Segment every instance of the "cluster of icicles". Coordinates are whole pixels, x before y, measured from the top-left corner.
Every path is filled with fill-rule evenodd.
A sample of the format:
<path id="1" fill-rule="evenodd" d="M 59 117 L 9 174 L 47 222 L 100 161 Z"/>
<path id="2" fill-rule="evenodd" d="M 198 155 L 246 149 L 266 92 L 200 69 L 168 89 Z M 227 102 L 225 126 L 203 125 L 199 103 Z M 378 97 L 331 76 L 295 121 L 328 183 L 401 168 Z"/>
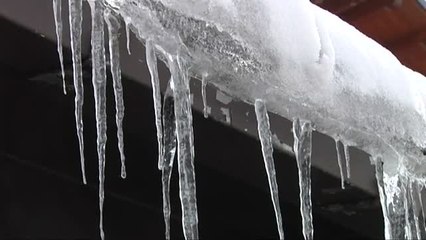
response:
<path id="1" fill-rule="evenodd" d="M 177 150 L 180 196 L 182 210 L 183 232 L 186 239 L 199 239 L 196 197 L 196 189 L 194 165 L 194 144 L 188 70 L 188 64 L 183 57 L 159 51 L 159 46 L 147 39 L 146 44 L 146 59 L 151 76 L 158 144 L 158 167 L 162 172 L 163 209 L 165 224 L 165 238 L 170 240 L 170 208 L 169 187 L 174 158 Z M 91 35 L 92 51 L 92 82 L 94 89 L 97 130 L 97 148 L 99 164 L 99 179 L 100 237 L 104 240 L 103 220 L 104 185 L 106 132 L 106 55 L 104 37 L 104 22 L 108 28 L 110 70 L 112 75 L 116 109 L 117 137 L 121 160 L 121 178 L 126 177 L 122 123 L 124 115 L 124 107 L 119 56 L 118 38 L 121 22 L 117 16 L 100 1 L 88 0 L 91 9 L 92 31 Z M 426 239 L 423 207 L 421 199 L 421 192 L 424 185 L 410 180 L 402 173 L 396 176 L 387 176 L 383 171 L 383 163 L 380 157 L 372 158 L 372 162 L 376 167 L 376 175 L 385 223 L 385 239 Z M 294 150 L 299 171 L 300 205 L 304 239 L 313 239 L 312 205 L 311 198 L 311 169 L 312 127 L 311 122 L 295 118 L 293 122 Z M 83 108 L 83 90 L 81 47 L 82 21 L 82 0 L 69 0 L 69 18 L 75 94 L 75 117 L 80 150 L 81 168 L 84 185 L 86 183 L 84 153 L 82 112 Z M 255 102 L 255 109 L 258 125 L 258 131 L 275 214 L 280 239 L 284 239 L 284 235 L 273 156 L 273 147 L 268 114 L 265 102 L 258 98 Z M 65 81 L 62 44 L 62 0 L 53 0 L 53 6 L 59 56 L 63 80 Z M 344 158 L 346 161 L 346 179 L 350 178 L 349 155 L 349 147 L 336 138 L 336 148 L 341 177 L 341 188 L 345 188 Z M 162 53 L 172 74 L 162 101 L 157 66 L 157 55 Z M 204 105 L 204 116 L 207 117 L 206 88 L 207 83 L 204 76 L 202 83 L 202 97 Z M 126 24 L 127 36 L 130 31 Z M 64 92 L 66 92 L 64 81 Z"/>

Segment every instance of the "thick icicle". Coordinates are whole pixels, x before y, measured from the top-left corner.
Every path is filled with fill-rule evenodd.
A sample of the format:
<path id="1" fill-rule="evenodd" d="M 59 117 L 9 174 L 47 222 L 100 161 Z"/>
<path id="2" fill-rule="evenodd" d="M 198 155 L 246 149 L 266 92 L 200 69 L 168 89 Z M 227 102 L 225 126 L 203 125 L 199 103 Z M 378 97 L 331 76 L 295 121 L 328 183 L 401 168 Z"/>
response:
<path id="1" fill-rule="evenodd" d="M 385 235 L 385 239 L 389 239 L 392 235 L 391 226 L 388 213 L 387 206 L 387 200 L 386 193 L 384 187 L 385 187 L 384 183 L 383 162 L 381 158 L 377 158 L 371 161 L 375 163 L 375 174 L 377 183 L 382 211 L 384 221 Z"/>
<path id="2" fill-rule="evenodd" d="M 113 81 L 114 94 L 115 96 L 116 114 L 117 136 L 121 162 L 121 177 L 126 179 L 125 156 L 124 151 L 123 128 L 123 121 L 125 108 L 124 105 L 123 94 L 123 90 L 121 78 L 120 58 L 119 45 L 119 35 L 120 23 L 118 18 L 113 14 L 111 10 L 106 9 L 104 16 L 108 27 L 109 45 L 110 68 Z"/>
<path id="3" fill-rule="evenodd" d="M 207 100 L 206 91 L 207 82 L 206 80 L 206 76 L 203 76 L 202 79 L 202 86 L 201 90 L 203 105 L 203 113 L 205 118 L 208 118 Z"/>
<path id="4" fill-rule="evenodd" d="M 268 115 L 266 106 L 262 99 L 256 99 L 255 104 L 255 109 L 258 126 L 258 131 L 259 137 L 261 144 L 263 157 L 269 184 L 271 198 L 274 208 L 279 236 L 280 239 L 284 239 L 284 233 L 281 213 L 279 201 L 278 184 L 277 186 L 276 174 L 273 156 L 273 152 L 272 135 L 270 129 L 269 117 Z"/>
<path id="5" fill-rule="evenodd" d="M 413 182 L 411 185 L 411 195 L 413 206 L 414 216 L 416 231 L 416 235 L 417 239 L 426 239 L 425 224 L 425 222 L 421 196 L 421 188 L 417 182 Z"/>
<path id="6" fill-rule="evenodd" d="M 346 163 L 346 172 L 347 176 L 346 174 L 347 179 L 350 179 L 351 175 L 350 164 L 350 157 L 349 146 L 345 144 L 344 145 L 344 152 Z"/>
<path id="7" fill-rule="evenodd" d="M 385 189 L 386 199 L 387 216 L 389 220 L 389 228 L 385 230 L 385 239 L 405 239 L 405 210 L 404 205 L 405 191 L 401 179 L 400 175 L 390 176 L 383 172 L 383 180 Z"/>
<path id="8" fill-rule="evenodd" d="M 84 146 L 83 127 L 83 113 L 84 93 L 84 89 L 82 71 L 81 45 L 82 25 L 82 0 L 69 0 L 69 16 L 70 30 L 71 46 L 73 66 L 73 80 L 75 92 L 75 114 L 77 134 L 79 145 L 81 168 L 83 183 L 87 185 L 85 170 Z"/>
<path id="9" fill-rule="evenodd" d="M 409 180 L 404 177 L 403 182 L 403 186 L 402 190 L 404 193 L 404 198 L 405 220 L 405 235 L 406 239 L 413 239 L 417 238 L 417 231 L 415 217 L 416 213 L 414 211 L 414 205 L 412 196 L 412 184 Z"/>
<path id="10" fill-rule="evenodd" d="M 67 94 L 65 78 L 64 60 L 63 57 L 63 33 L 62 12 L 62 0 L 53 0 L 53 8 L 55 24 L 56 28 L 57 46 L 57 50 L 60 62 L 62 80 L 63 82 L 63 91 L 65 95 Z"/>
<path id="11" fill-rule="evenodd" d="M 91 43 L 92 47 L 92 81 L 94 90 L 97 131 L 97 147 L 99 166 L 99 197 L 100 219 L 99 226 L 101 239 L 104 239 L 103 222 L 104 185 L 105 177 L 105 149 L 107 138 L 106 132 L 107 128 L 106 103 L 106 68 L 105 64 L 104 31 L 103 7 L 102 2 L 95 0 L 88 0 L 91 9 L 92 25 Z"/>
<path id="12" fill-rule="evenodd" d="M 345 189 L 345 178 L 343 168 L 343 162 L 341 152 L 342 152 L 341 148 L 341 144 L 339 140 L 335 140 L 336 148 L 337 157 L 338 163 L 341 179 L 341 188 L 344 189 Z"/>
<path id="13" fill-rule="evenodd" d="M 173 163 L 175 155 L 176 149 L 176 128 L 174 111 L 173 84 L 172 78 L 170 81 L 164 97 L 163 112 L 163 122 L 164 134 L 163 155 L 162 182 L 163 204 L 163 210 L 165 225 L 165 235 L 166 239 L 170 239 L 170 217 L 171 213 L 170 198 L 170 181 L 173 167 Z"/>
<path id="14" fill-rule="evenodd" d="M 155 51 L 155 47 L 149 39 L 146 43 L 146 58 L 147 64 L 151 77 L 151 82 L 153 93 L 153 97 L 155 117 L 155 122 L 157 131 L 158 153 L 158 169 L 161 170 L 163 165 L 162 149 L 163 149 L 162 145 L 163 141 L 162 115 L 161 96 L 160 85 L 157 66 L 157 59 Z"/>
<path id="15" fill-rule="evenodd" d="M 167 56 L 171 74 L 173 79 L 175 106 L 175 113 L 177 133 L 178 151 L 178 166 L 179 178 L 180 194 L 182 213 L 183 229 L 184 235 L 187 240 L 192 239 L 198 239 L 198 217 L 196 199 L 196 184 L 194 164 L 194 144 L 192 122 L 192 115 L 190 97 L 189 79 L 186 67 L 183 64 L 180 56 Z"/>
<path id="16" fill-rule="evenodd" d="M 300 196 L 300 208 L 302 220 L 303 233 L 305 240 L 312 240 L 314 231 L 313 226 L 311 192 L 311 164 L 312 142 L 312 130 L 311 123 L 307 121 L 297 119 L 293 121 L 294 150 L 298 167 L 299 180 Z"/>

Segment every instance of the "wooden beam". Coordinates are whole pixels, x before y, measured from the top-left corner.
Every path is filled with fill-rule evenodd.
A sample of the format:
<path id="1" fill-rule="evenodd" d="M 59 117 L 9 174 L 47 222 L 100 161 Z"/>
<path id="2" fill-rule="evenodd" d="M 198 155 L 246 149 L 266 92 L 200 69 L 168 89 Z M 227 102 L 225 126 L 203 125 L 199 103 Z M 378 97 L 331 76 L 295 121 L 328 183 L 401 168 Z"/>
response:
<path id="1" fill-rule="evenodd" d="M 387 6 L 391 6 L 393 5 L 395 1 L 393 0 L 366 0 L 343 12 L 342 13 L 338 15 L 345 21 L 350 23 L 366 15 L 370 14 L 379 9 Z"/>

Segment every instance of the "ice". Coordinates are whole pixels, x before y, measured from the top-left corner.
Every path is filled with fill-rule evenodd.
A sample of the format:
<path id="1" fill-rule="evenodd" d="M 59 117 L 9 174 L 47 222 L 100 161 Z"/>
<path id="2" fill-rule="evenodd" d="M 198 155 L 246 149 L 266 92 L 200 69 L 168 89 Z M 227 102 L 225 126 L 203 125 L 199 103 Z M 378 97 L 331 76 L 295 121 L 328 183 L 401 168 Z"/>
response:
<path id="1" fill-rule="evenodd" d="M 57 43 L 57 50 L 60 62 L 62 81 L 63 79 L 63 91 L 65 95 L 67 94 L 65 78 L 64 60 L 63 57 L 63 43 L 62 45 L 63 37 L 63 33 L 62 12 L 62 0 L 53 0 L 53 8 L 56 31 Z"/>
<path id="2" fill-rule="evenodd" d="M 146 58 L 147 64 L 151 77 L 151 84 L 153 92 L 153 97 L 155 117 L 155 122 L 157 131 L 158 153 L 158 169 L 162 169 L 163 162 L 162 151 L 163 136 L 162 117 L 161 96 L 157 65 L 157 59 L 155 51 L 155 45 L 153 45 L 152 41 L 148 40 L 146 43 Z"/>
<path id="3" fill-rule="evenodd" d="M 344 144 L 344 154 L 346 162 L 346 175 L 347 179 L 350 179 L 351 175 L 350 164 L 350 157 L 349 146 L 346 144 Z"/>
<path id="4" fill-rule="evenodd" d="M 173 163 L 175 155 L 176 149 L 176 128 L 174 110 L 173 84 L 173 80 L 171 78 L 164 96 L 163 113 L 164 145 L 163 158 L 162 176 L 163 210 L 165 225 L 165 235 L 166 239 L 170 239 L 170 217 L 171 213 L 170 198 L 170 181 L 173 167 Z"/>
<path id="5" fill-rule="evenodd" d="M 169 55 L 167 57 L 169 66 L 173 81 L 173 89 L 177 136 L 178 152 L 178 165 L 180 194 L 182 213 L 182 222 L 185 239 L 198 239 L 198 217 L 196 199 L 196 188 L 194 162 L 194 144 L 192 122 L 192 114 L 190 100 L 189 78 L 186 65 L 180 52 L 177 56 Z"/>
<path id="6" fill-rule="evenodd" d="M 387 208 L 387 204 L 388 204 L 386 195 L 384 181 L 383 162 L 381 158 L 377 158 L 372 161 L 375 162 L 375 173 L 378 189 L 382 211 L 383 216 L 384 220 L 385 235 L 385 239 L 391 239 L 392 235 L 391 225 L 389 217 Z"/>
<path id="7" fill-rule="evenodd" d="M 85 169 L 84 145 L 83 126 L 83 113 L 84 93 L 84 89 L 82 71 L 81 45 L 82 25 L 82 0 L 69 0 L 69 17 L 70 31 L 71 47 L 73 66 L 73 80 L 75 92 L 75 115 L 77 135 L 79 143 L 80 158 L 81 164 L 81 168 L 83 183 L 87 184 Z"/>
<path id="8" fill-rule="evenodd" d="M 421 196 L 422 188 L 418 182 L 414 182 L 416 183 L 413 183 L 412 195 L 414 206 L 415 206 L 414 211 L 416 214 L 415 218 L 416 224 L 417 238 L 420 239 L 426 239 L 426 233 L 425 218 L 422 200 L 422 194 Z"/>
<path id="9" fill-rule="evenodd" d="M 100 218 L 99 225 L 100 235 L 102 240 L 105 239 L 103 227 L 103 216 L 104 194 L 105 168 L 105 150 L 107 138 L 106 129 L 107 131 L 106 100 L 106 71 L 104 39 L 104 20 L 103 13 L 104 9 L 103 5 L 100 1 L 92 0 L 88 1 L 91 9 L 92 27 L 91 39 L 92 69 L 92 82 L 94 90 L 97 133 L 97 149 L 99 165 L 99 200 Z"/>
<path id="10" fill-rule="evenodd" d="M 298 169 L 299 184 L 300 194 L 300 208 L 302 220 L 302 229 L 305 240 L 312 240 L 314 231 L 313 227 L 312 212 L 311 187 L 311 164 L 312 142 L 312 128 L 310 122 L 298 119 L 293 120 L 294 152 L 296 158 Z"/>
<path id="11" fill-rule="evenodd" d="M 345 179 L 344 172 L 343 167 L 344 169 L 342 157 L 341 142 L 339 140 L 335 140 L 336 150 L 338 164 L 339 168 L 341 183 L 341 188 L 344 189 L 345 189 Z"/>
<path id="12" fill-rule="evenodd" d="M 405 67 L 387 50 L 337 17 L 306 0 L 295 1 L 257 0 L 238 1 L 232 0 L 215 1 L 211 0 L 104 0 L 103 3 L 125 20 L 127 30 L 131 29 L 141 42 L 152 41 L 164 57 L 160 59 L 167 62 L 173 76 L 175 109 L 177 128 L 179 178 L 185 238 L 190 239 L 198 237 L 194 166 L 193 133 L 189 86 L 189 77 L 209 76 L 209 84 L 230 97 L 255 105 L 257 99 L 262 99 L 268 106 L 269 111 L 288 119 L 299 118 L 311 123 L 317 131 L 338 139 L 345 144 L 343 151 L 346 161 L 348 179 L 350 174 L 348 146 L 358 148 L 383 161 L 378 178 L 384 180 L 380 183 L 384 216 L 387 221 L 385 236 L 398 239 L 419 236 L 420 222 L 414 193 L 413 184 L 422 181 L 426 172 L 425 157 L 422 150 L 426 148 L 426 81 L 424 76 Z M 92 39 L 93 46 L 102 51 L 93 51 L 94 76 L 102 76 L 102 61 L 103 31 L 94 29 Z M 310 210 L 302 214 L 304 221 L 304 235 L 306 239 L 312 238 L 312 216 Z M 98 144 L 102 139 L 100 97 L 100 92 L 96 97 L 98 128 Z M 299 177 L 302 195 L 308 197 L 310 190 L 309 178 Z M 77 120 L 78 136 L 82 144 L 82 123 Z M 310 198 L 301 200 L 301 208 L 309 208 Z M 310 161 L 300 157 L 301 152 L 295 152 L 299 160 Z M 96 19 L 97 11 L 102 12 L 102 8 L 91 13 Z M 78 76 L 74 66 L 74 79 Z M 339 152 L 341 167 L 343 158 Z M 97 3 L 89 2 L 93 8 Z"/>
<path id="13" fill-rule="evenodd" d="M 123 128 L 123 121 L 125 108 L 124 106 L 123 93 L 123 89 L 121 79 L 120 55 L 119 48 L 119 38 L 120 22 L 118 18 L 114 14 L 110 9 L 106 9 L 104 14 L 105 22 L 107 23 L 108 31 L 109 46 L 110 68 L 113 81 L 114 94 L 115 98 L 116 112 L 117 137 L 118 141 L 118 146 L 120 154 L 121 166 L 121 176 L 124 180 L 126 177 L 125 156 L 124 151 Z"/>
<path id="14" fill-rule="evenodd" d="M 130 44 L 130 27 L 128 21 L 125 21 L 126 38 L 126 45 L 128 54 L 131 55 Z"/>
<path id="15" fill-rule="evenodd" d="M 278 186 L 276 178 L 275 164 L 274 163 L 273 154 L 272 135 L 270 129 L 269 117 L 265 103 L 262 100 L 258 99 L 255 102 L 255 109 L 258 126 L 258 131 L 259 137 L 261 144 L 263 157 L 267 175 L 270 190 L 271 198 L 274 208 L 277 226 L 280 239 L 284 239 L 284 233 L 281 212 L 279 199 Z"/>
<path id="16" fill-rule="evenodd" d="M 202 79 L 202 83 L 201 90 L 203 105 L 203 114 L 205 118 L 208 118 L 207 102 L 206 89 L 207 83 L 206 76 L 203 76 Z"/>

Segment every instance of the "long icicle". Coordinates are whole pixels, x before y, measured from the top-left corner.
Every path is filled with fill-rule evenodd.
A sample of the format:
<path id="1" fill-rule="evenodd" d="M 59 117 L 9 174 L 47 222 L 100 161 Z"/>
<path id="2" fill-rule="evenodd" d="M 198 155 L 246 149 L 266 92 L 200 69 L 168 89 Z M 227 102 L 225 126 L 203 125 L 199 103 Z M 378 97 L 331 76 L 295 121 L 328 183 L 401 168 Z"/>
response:
<path id="1" fill-rule="evenodd" d="M 421 193 L 421 189 L 418 183 L 419 182 L 412 182 L 411 189 L 411 195 L 413 206 L 415 221 L 416 231 L 416 235 L 417 239 L 426 239 L 425 224 L 424 214 L 422 204 Z"/>
<path id="2" fill-rule="evenodd" d="M 343 162 L 341 152 L 341 144 L 339 140 L 335 140 L 336 150 L 338 163 L 341 179 L 341 189 L 345 189 L 345 178 L 343 168 Z"/>
<path id="3" fill-rule="evenodd" d="M 103 220 L 104 189 L 105 173 L 105 150 L 107 138 L 106 132 L 107 128 L 106 120 L 106 73 L 105 58 L 104 25 L 103 12 L 104 8 L 101 2 L 96 0 L 88 0 L 91 9 L 92 25 L 91 43 L 92 45 L 92 82 L 94 89 L 97 132 L 97 147 L 99 166 L 99 198 L 100 220 L 99 222 L 100 234 L 102 240 L 104 239 Z"/>
<path id="4" fill-rule="evenodd" d="M 409 179 L 408 179 L 404 177 L 403 180 L 403 187 L 402 189 L 405 195 L 404 196 L 405 221 L 405 235 L 407 239 L 415 239 L 417 236 L 417 230 L 415 218 L 414 205 L 412 197 L 413 196 L 412 191 L 412 184 Z"/>
<path id="5" fill-rule="evenodd" d="M 113 86 L 115 99 L 116 111 L 116 118 L 117 132 L 118 146 L 120 154 L 121 166 L 121 176 L 124 180 L 126 177 L 125 156 L 124 151 L 123 128 L 123 122 L 125 107 L 124 108 L 123 92 L 120 63 L 119 40 L 120 21 L 112 12 L 112 11 L 106 8 L 104 16 L 108 28 L 109 48 L 110 69 L 113 81 Z"/>
<path id="6" fill-rule="evenodd" d="M 344 147 L 344 152 L 346 163 L 346 175 L 347 179 L 350 179 L 351 177 L 350 160 L 350 157 L 349 146 L 345 144 Z"/>
<path id="7" fill-rule="evenodd" d="M 420 213 L 419 213 L 423 219 L 423 222 L 421 222 L 420 228 L 423 227 L 423 231 L 422 229 L 419 230 L 423 232 L 424 234 L 424 238 L 422 234 L 422 239 L 426 239 L 426 231 L 425 214 L 423 204 L 422 195 L 422 191 L 424 186 L 421 184 L 417 183 L 417 192 L 419 203 Z"/>
<path id="8" fill-rule="evenodd" d="M 284 239 L 284 233 L 281 213 L 279 201 L 278 184 L 277 186 L 276 174 L 273 156 L 273 152 L 272 135 L 270 129 L 269 117 L 268 115 L 266 106 L 262 99 L 256 99 L 255 104 L 255 109 L 258 126 L 258 131 L 259 137 L 261 144 L 263 157 L 269 184 L 271 198 L 274 208 L 277 226 L 280 239 Z"/>
<path id="9" fill-rule="evenodd" d="M 202 83 L 201 90 L 203 105 L 203 112 L 204 118 L 208 118 L 207 101 L 207 96 L 206 89 L 207 85 L 206 76 L 202 76 Z"/>
<path id="10" fill-rule="evenodd" d="M 297 119 L 293 121 L 294 150 L 298 167 L 299 178 L 300 198 L 300 208 L 302 220 L 303 233 L 305 240 L 312 240 L 314 231 L 313 226 L 312 208 L 311 191 L 311 164 L 312 142 L 312 128 L 310 122 Z"/>
<path id="11" fill-rule="evenodd" d="M 163 206 L 163 212 L 165 224 L 165 238 L 170 240 L 170 217 L 171 213 L 170 198 L 170 182 L 173 166 L 174 159 L 176 151 L 176 128 L 174 110 L 173 84 L 173 80 L 170 78 L 169 84 L 164 97 L 163 112 L 163 122 L 164 134 L 163 155 L 162 182 Z"/>
<path id="12" fill-rule="evenodd" d="M 405 192 L 401 178 L 399 175 L 389 176 L 384 171 L 383 176 L 383 180 L 385 189 L 386 199 L 387 216 L 389 220 L 390 229 L 385 229 L 385 235 L 386 239 L 405 239 L 405 209 L 404 204 Z"/>
<path id="13" fill-rule="evenodd" d="M 157 66 L 157 59 L 155 51 L 155 47 L 149 39 L 146 43 L 146 58 L 147 64 L 151 77 L 151 82 L 153 94 L 154 109 L 155 115 L 155 122 L 157 131 L 158 153 L 158 169 L 161 170 L 163 165 L 162 149 L 163 149 L 162 143 L 163 143 L 162 119 L 161 113 L 162 115 L 161 96 L 160 85 Z"/>
<path id="14" fill-rule="evenodd" d="M 377 156 L 377 158 L 371 160 L 375 163 L 375 173 L 378 189 L 382 211 L 384 223 L 385 235 L 385 239 L 390 239 L 392 235 L 392 233 L 390 221 L 388 213 L 387 204 L 387 198 L 386 193 L 384 187 L 385 187 L 384 182 L 383 162 L 381 158 Z"/>
<path id="15" fill-rule="evenodd" d="M 65 95 L 67 94 L 65 78 L 64 60 L 63 55 L 63 31 L 62 10 L 62 0 L 53 0 L 53 8 L 55 24 L 56 29 L 57 45 L 57 50 L 60 62 L 62 80 L 63 82 L 63 91 Z"/>
<path id="16" fill-rule="evenodd" d="M 69 0 L 69 16 L 70 32 L 71 46 L 73 66 L 73 80 L 75 92 L 75 115 L 77 134 L 79 145 L 81 171 L 84 184 L 87 184 L 85 169 L 84 144 L 83 129 L 84 128 L 83 121 L 84 86 L 83 83 L 82 66 L 81 47 L 82 25 L 83 16 L 82 15 L 82 0 Z"/>
<path id="17" fill-rule="evenodd" d="M 196 199 L 196 184 L 194 164 L 194 146 L 192 120 L 192 116 L 190 96 L 189 80 L 187 70 L 181 61 L 184 60 L 177 56 L 168 56 L 168 60 L 171 74 L 173 79 L 175 106 L 175 112 L 177 133 L 178 151 L 178 166 L 179 178 L 180 194 L 182 213 L 183 229 L 184 235 L 186 240 L 198 239 L 198 217 Z"/>

